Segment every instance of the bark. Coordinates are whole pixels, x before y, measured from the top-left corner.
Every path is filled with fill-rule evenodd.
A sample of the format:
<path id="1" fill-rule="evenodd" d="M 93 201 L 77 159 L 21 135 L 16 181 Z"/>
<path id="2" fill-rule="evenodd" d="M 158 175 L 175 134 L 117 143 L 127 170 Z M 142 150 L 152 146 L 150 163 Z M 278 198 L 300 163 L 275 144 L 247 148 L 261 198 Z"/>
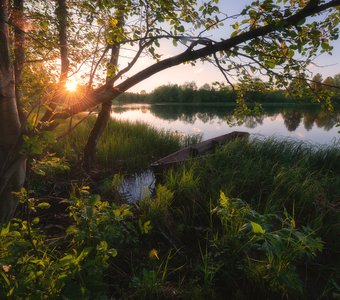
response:
<path id="1" fill-rule="evenodd" d="M 65 86 L 67 80 L 69 68 L 68 52 L 67 31 L 67 9 L 66 0 L 57 0 L 57 4 L 56 13 L 58 21 L 59 41 L 60 52 L 61 64 L 61 72 L 60 76 L 59 83 L 61 86 Z"/>
<path id="2" fill-rule="evenodd" d="M 110 99 L 101 105 L 101 110 L 98 115 L 95 124 L 90 133 L 85 146 L 84 149 L 83 166 L 86 171 L 90 171 L 95 163 L 97 145 L 101 136 L 109 121 L 110 117 L 112 102 Z M 110 67 L 117 66 L 119 57 L 119 50 L 120 50 L 118 46 L 113 46 L 111 52 Z M 110 82 L 109 74 L 105 81 Z"/>
<path id="3" fill-rule="evenodd" d="M 83 167 L 86 171 L 90 171 L 95 164 L 96 158 L 96 151 L 99 140 L 110 119 L 111 107 L 112 103 L 110 99 L 109 101 L 105 102 L 101 105 L 101 110 L 98 115 L 95 124 L 90 133 L 86 144 L 84 148 Z"/>
<path id="4" fill-rule="evenodd" d="M 23 125 L 26 121 L 26 117 L 24 112 L 20 101 L 22 96 L 21 88 L 22 82 L 22 71 L 25 58 L 25 34 L 24 29 L 25 31 L 24 24 L 24 0 L 14 0 L 13 7 L 14 11 L 13 12 L 14 18 L 13 23 L 15 24 L 14 31 L 14 50 L 15 58 L 14 62 L 15 84 L 15 90 L 16 100 L 18 108 L 20 120 Z"/>
<path id="5" fill-rule="evenodd" d="M 66 0 L 56 0 L 57 5 L 55 11 L 57 19 L 58 27 L 58 32 L 59 46 L 61 67 L 60 72 L 59 83 L 59 87 L 56 94 L 53 98 L 52 103 L 50 103 L 49 108 L 41 119 L 41 123 L 50 121 L 59 103 L 61 103 L 65 90 L 65 86 L 67 81 L 69 69 L 68 49 L 67 30 L 67 24 L 68 12 L 67 7 Z"/>
<path id="6" fill-rule="evenodd" d="M 26 166 L 26 159 L 19 153 L 19 148 L 21 133 L 22 129 L 17 107 L 15 88 L 15 84 L 14 67 L 11 61 L 10 52 L 8 23 L 8 10 L 7 1 L 1 1 L 0 4 L 0 224 L 9 220 L 14 214 L 18 200 L 13 196 L 12 192 L 17 191 L 21 188 L 25 180 Z"/>

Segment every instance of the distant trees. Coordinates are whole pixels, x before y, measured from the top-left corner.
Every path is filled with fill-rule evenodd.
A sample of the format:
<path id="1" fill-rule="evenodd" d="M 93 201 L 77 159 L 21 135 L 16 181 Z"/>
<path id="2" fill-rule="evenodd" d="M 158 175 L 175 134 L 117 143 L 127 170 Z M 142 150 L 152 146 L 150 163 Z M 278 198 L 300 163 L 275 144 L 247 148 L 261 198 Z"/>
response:
<path id="1" fill-rule="evenodd" d="M 242 91 L 244 99 L 248 103 L 285 103 L 298 101 L 301 102 L 310 102 L 312 96 L 310 91 L 321 93 L 326 92 L 331 95 L 334 103 L 340 103 L 340 73 L 333 77 L 329 76 L 323 81 L 322 75 L 318 73 L 311 80 L 307 81 L 297 77 L 292 79 L 289 85 L 286 89 L 282 89 L 273 88 L 270 84 L 257 77 L 251 78 L 234 84 L 235 91 L 222 85 L 217 88 L 207 83 L 198 88 L 194 81 L 186 82 L 182 85 L 174 84 L 163 85 L 158 87 L 148 94 L 144 91 L 140 93 L 125 93 L 117 98 L 118 102 L 131 103 L 236 103 L 237 92 Z"/>
<path id="2" fill-rule="evenodd" d="M 169 103 L 209 103 L 220 102 L 231 103 L 235 102 L 236 95 L 231 91 L 213 91 L 206 89 L 197 89 L 197 85 L 192 83 L 185 83 L 184 85 L 180 86 L 176 84 L 174 85 L 164 85 L 157 88 L 151 93 L 150 98 L 150 102 L 154 103 L 158 102 Z"/>
<path id="3" fill-rule="evenodd" d="M 316 91 L 322 88 L 322 75 L 319 73 L 317 73 L 312 79 L 311 85 L 310 85 L 312 89 L 312 90 Z"/>

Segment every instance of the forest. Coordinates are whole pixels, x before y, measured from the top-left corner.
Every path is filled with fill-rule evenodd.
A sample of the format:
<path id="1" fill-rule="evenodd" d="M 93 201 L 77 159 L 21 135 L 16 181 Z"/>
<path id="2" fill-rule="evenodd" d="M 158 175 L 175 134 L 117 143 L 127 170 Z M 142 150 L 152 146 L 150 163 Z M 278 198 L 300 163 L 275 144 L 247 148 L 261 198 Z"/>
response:
<path id="1" fill-rule="evenodd" d="M 245 90 L 244 100 L 248 103 L 257 103 L 266 104 L 271 103 L 282 104 L 302 102 L 303 103 L 312 103 L 310 95 L 308 95 L 308 86 L 303 87 L 306 91 L 303 93 L 296 93 L 294 89 L 294 81 L 290 83 L 286 90 L 281 90 L 273 88 L 267 83 L 258 78 L 253 78 L 245 83 L 237 83 L 234 89 L 219 85 L 217 81 L 215 85 L 205 84 L 198 88 L 196 82 L 186 82 L 182 85 L 174 84 L 159 86 L 149 93 L 143 91 L 139 93 L 124 93 L 115 100 L 119 103 L 194 103 L 198 104 L 203 103 L 229 103 L 236 104 L 237 100 L 237 95 L 239 90 Z M 336 104 L 340 103 L 340 90 L 331 86 L 340 86 L 340 74 L 337 74 L 333 77 L 329 76 L 324 80 L 322 80 L 322 75 L 318 73 L 312 79 L 313 90 L 327 89 L 332 91 L 332 102 Z"/>

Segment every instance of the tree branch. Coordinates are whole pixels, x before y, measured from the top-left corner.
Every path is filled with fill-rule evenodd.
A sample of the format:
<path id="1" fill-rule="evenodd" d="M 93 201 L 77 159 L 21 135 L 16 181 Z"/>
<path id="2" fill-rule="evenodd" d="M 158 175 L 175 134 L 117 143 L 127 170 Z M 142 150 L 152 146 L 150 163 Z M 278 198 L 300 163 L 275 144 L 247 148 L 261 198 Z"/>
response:
<path id="1" fill-rule="evenodd" d="M 76 103 L 66 111 L 55 115 L 54 119 L 59 118 L 64 119 L 70 117 L 70 116 L 86 110 L 103 102 L 113 99 L 133 86 L 140 82 L 161 71 L 185 62 L 194 61 L 198 59 L 212 55 L 220 51 L 226 51 L 232 48 L 255 38 L 262 37 L 278 30 L 280 30 L 284 27 L 297 25 L 299 21 L 333 7 L 340 6 L 340 0 L 333 0 L 321 5 L 308 5 L 293 15 L 277 22 L 274 22 L 264 26 L 256 28 L 225 40 L 211 44 L 196 50 L 188 51 L 187 50 L 176 56 L 158 62 L 139 72 L 118 85 L 109 90 L 104 86 L 100 87 L 92 92 L 92 94 L 87 96 L 87 101 Z"/>

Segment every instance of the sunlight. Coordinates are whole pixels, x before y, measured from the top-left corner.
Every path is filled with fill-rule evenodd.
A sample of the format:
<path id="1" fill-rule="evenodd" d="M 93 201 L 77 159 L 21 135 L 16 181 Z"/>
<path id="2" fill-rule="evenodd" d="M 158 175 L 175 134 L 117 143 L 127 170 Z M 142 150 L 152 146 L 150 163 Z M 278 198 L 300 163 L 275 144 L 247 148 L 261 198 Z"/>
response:
<path id="1" fill-rule="evenodd" d="M 76 91 L 78 86 L 78 82 L 75 80 L 70 80 L 66 82 L 66 87 L 67 91 L 71 92 L 75 92 Z"/>

